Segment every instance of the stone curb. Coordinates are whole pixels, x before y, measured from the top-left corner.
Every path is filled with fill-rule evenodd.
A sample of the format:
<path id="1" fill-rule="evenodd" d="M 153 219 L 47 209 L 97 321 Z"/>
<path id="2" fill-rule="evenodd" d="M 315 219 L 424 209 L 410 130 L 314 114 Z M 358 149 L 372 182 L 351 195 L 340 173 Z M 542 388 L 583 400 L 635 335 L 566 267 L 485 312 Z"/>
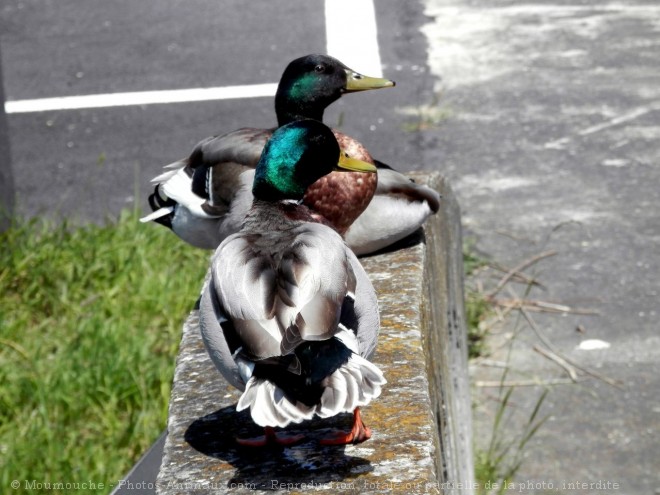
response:
<path id="1" fill-rule="evenodd" d="M 298 493 L 329 491 L 333 493 L 470 493 L 473 485 L 471 414 L 467 367 L 467 354 L 462 285 L 462 256 L 459 209 L 451 189 L 439 174 L 414 174 L 415 179 L 437 189 L 443 196 L 441 209 L 428 223 L 424 231 L 398 249 L 361 259 L 378 293 L 381 316 L 381 332 L 374 362 L 380 366 L 388 381 L 381 396 L 363 410 L 364 421 L 374 430 L 372 440 L 356 446 L 336 447 L 319 446 L 316 439 L 332 427 L 348 428 L 351 415 L 294 425 L 289 430 L 304 430 L 309 436 L 305 443 L 279 450 L 238 448 L 234 436 L 260 434 L 245 412 L 236 413 L 235 406 L 240 394 L 225 382 L 209 360 L 199 334 L 197 310 L 191 313 L 185 324 L 175 372 L 163 458 L 156 485 L 158 494 L 251 493 L 276 490 Z"/>

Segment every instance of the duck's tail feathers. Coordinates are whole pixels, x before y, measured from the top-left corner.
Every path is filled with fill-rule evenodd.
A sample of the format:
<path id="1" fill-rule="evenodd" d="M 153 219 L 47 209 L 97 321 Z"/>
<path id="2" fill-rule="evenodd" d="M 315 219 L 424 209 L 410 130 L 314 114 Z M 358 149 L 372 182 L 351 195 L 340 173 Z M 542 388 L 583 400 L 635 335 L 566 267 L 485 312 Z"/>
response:
<path id="1" fill-rule="evenodd" d="M 157 186 L 159 194 L 166 197 L 183 206 L 189 210 L 193 216 L 204 218 L 216 218 L 218 215 L 210 215 L 201 207 L 206 203 L 206 199 L 199 196 L 192 191 L 192 179 L 185 168 L 180 168 L 176 170 L 168 173 L 169 177 L 166 181 L 161 183 Z"/>
<path id="2" fill-rule="evenodd" d="M 387 383 L 380 369 L 370 362 L 354 353 L 347 362 L 326 379 L 323 384 L 325 388 L 319 404 L 316 409 L 316 414 L 323 418 L 333 416 L 342 412 L 351 412 L 357 407 L 366 405 L 373 399 L 380 395 L 382 386 Z"/>
<path id="3" fill-rule="evenodd" d="M 282 389 L 269 380 L 253 376 L 249 379 L 236 407 L 238 412 L 249 408 L 253 421 L 261 426 L 273 426 L 284 427 L 291 423 L 298 423 L 310 419 L 316 414 L 324 419 L 343 412 L 352 412 L 357 407 L 366 405 L 373 399 L 378 397 L 386 381 L 379 368 L 357 354 L 353 354 L 348 361 L 323 381 L 324 390 L 318 404 L 309 406 L 299 401 L 294 402 L 284 393 Z"/>
<path id="4" fill-rule="evenodd" d="M 170 179 L 176 174 L 187 166 L 187 160 L 180 160 L 164 166 L 163 169 L 166 170 L 151 180 L 151 184 L 162 184 L 166 182 Z"/>
<path id="5" fill-rule="evenodd" d="M 291 423 L 299 423 L 304 420 L 311 419 L 314 414 L 316 406 L 310 407 L 298 401 L 294 403 L 286 397 L 283 391 L 273 383 L 265 379 L 252 376 L 246 385 L 245 391 L 240 398 L 235 410 L 240 411 L 249 408 L 253 421 L 261 426 L 276 426 L 283 427 Z"/>
<path id="6" fill-rule="evenodd" d="M 173 212 L 175 208 L 172 206 L 168 206 L 159 209 L 139 219 L 140 222 L 144 223 L 156 220 L 165 216 Z"/>

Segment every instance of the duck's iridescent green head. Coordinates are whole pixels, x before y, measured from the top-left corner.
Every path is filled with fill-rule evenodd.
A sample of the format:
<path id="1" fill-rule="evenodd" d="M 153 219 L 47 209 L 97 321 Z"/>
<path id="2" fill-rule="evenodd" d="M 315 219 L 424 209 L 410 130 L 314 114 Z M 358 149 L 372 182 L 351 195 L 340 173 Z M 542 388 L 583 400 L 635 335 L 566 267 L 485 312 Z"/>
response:
<path id="1" fill-rule="evenodd" d="M 322 123 L 314 120 L 302 120 L 290 123 L 277 129 L 265 146 L 256 168 L 253 186 L 253 194 L 255 198 L 270 201 L 277 201 L 287 199 L 302 199 L 307 188 L 317 180 L 339 167 L 350 171 L 375 172 L 376 168 L 368 163 L 349 158 L 342 154 L 332 131 Z"/>
<path id="2" fill-rule="evenodd" d="M 327 55 L 313 54 L 296 59 L 289 64 L 282 75 L 278 88 L 275 100 L 276 111 L 279 125 L 283 125 L 289 122 L 306 118 L 322 121 L 324 109 L 345 93 L 390 87 L 396 84 L 389 79 L 368 77 L 351 70 L 338 60 Z"/>

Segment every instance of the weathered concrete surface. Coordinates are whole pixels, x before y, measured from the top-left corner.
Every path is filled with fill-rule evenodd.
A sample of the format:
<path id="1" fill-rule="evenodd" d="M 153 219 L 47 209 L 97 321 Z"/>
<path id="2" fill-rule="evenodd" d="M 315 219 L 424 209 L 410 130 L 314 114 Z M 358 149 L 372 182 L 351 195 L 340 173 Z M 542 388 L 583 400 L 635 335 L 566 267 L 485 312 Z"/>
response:
<path id="1" fill-rule="evenodd" d="M 522 488 L 524 493 L 544 493 L 550 483 L 561 491 L 564 482 L 619 482 L 619 489 L 607 493 L 648 494 L 660 489 L 658 434 L 660 430 L 660 336 L 658 332 L 660 245 L 660 146 L 660 6 L 657 1 L 604 2 L 600 1 L 425 0 L 428 24 L 424 29 L 430 44 L 429 62 L 438 79 L 443 120 L 425 133 L 426 163 L 439 163 L 454 186 L 462 208 L 467 237 L 473 238 L 480 253 L 510 268 L 546 250 L 558 252 L 529 269 L 546 287 L 533 289 L 528 298 L 599 311 L 599 316 L 532 314 L 538 326 L 559 351 L 579 363 L 620 382 L 620 389 L 588 377 L 578 384 L 553 387 L 539 415 L 550 417 L 528 445 L 516 482 L 539 482 Z M 541 343 L 524 321 L 512 319 L 500 331 L 499 339 L 521 329 L 511 353 L 508 380 L 543 380 L 568 377 L 564 370 L 531 349 Z M 497 403 L 497 389 L 477 389 L 475 436 L 482 448 L 489 439 Z M 512 420 L 499 433 L 519 433 L 541 391 L 538 387 L 518 387 L 511 400 Z M 475 380 L 498 379 L 502 369 L 480 366 L 475 371 Z M 611 344 L 606 350 L 582 350 L 579 346 L 585 339 L 598 339 Z M 483 280 L 487 290 L 504 274 Z M 509 284 L 522 297 L 525 285 Z M 498 352 L 490 360 L 505 361 L 506 353 Z M 597 493 L 587 487 L 569 493 Z M 505 289 L 502 298 L 512 297 Z"/>
<path id="2" fill-rule="evenodd" d="M 466 329 L 464 303 L 462 241 L 459 206 L 454 195 L 439 174 L 431 174 L 432 180 L 431 185 L 443 195 L 443 205 L 436 218 L 425 225 L 426 247 L 423 275 L 424 296 L 422 310 L 422 328 L 430 330 L 423 332 L 433 411 L 438 421 L 439 435 L 441 447 L 436 458 L 437 469 L 443 480 L 471 480 L 474 476 L 472 461 L 472 431 L 470 393 L 468 377 L 464 371 L 467 367 Z M 420 182 L 424 180 L 424 175 L 414 176 Z"/>
<path id="3" fill-rule="evenodd" d="M 444 209 L 430 221 L 426 232 L 401 249 L 362 259 L 378 293 L 381 316 L 381 333 L 374 361 L 381 367 L 388 381 L 381 396 L 364 409 L 364 420 L 374 430 L 372 439 L 358 446 L 319 447 L 316 440 L 331 427 L 349 427 L 350 415 L 291 426 L 290 431 L 303 431 L 309 435 L 309 442 L 275 451 L 237 448 L 234 436 L 260 434 L 246 413 L 235 413 L 235 406 L 239 393 L 226 384 L 210 362 L 198 332 L 196 311 L 192 313 L 185 325 L 171 396 L 167 439 L 157 485 L 160 494 L 225 492 L 252 493 L 256 490 L 285 490 L 295 493 L 326 491 L 335 493 L 471 493 L 465 487 L 472 482 L 471 425 L 466 363 L 465 330 L 462 301 L 460 224 L 455 199 L 444 181 L 436 174 L 425 178 L 444 195 Z"/>

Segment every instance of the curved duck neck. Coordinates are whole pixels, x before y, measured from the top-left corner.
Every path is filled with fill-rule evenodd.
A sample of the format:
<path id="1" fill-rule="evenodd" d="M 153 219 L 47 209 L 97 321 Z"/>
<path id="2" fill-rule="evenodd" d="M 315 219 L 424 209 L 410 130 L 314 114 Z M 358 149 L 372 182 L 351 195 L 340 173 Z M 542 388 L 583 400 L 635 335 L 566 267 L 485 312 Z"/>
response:
<path id="1" fill-rule="evenodd" d="M 275 102 L 275 107 L 279 127 L 298 120 L 310 119 L 323 122 L 324 108 L 319 108 L 313 103 L 303 104 L 285 96 L 277 94 Z"/>
<path id="2" fill-rule="evenodd" d="M 313 222 L 317 221 L 312 215 L 310 209 L 299 201 L 293 200 L 267 201 L 255 198 L 250 209 L 243 222 L 243 231 L 263 234 L 265 224 L 269 231 L 278 231 L 289 230 L 297 226 L 302 222 Z"/>
<path id="3" fill-rule="evenodd" d="M 279 127 L 295 121 L 309 119 L 322 122 L 325 108 L 341 96 L 341 92 L 334 90 L 332 86 L 318 84 L 314 84 L 315 78 L 308 78 L 297 79 L 292 82 L 286 81 L 279 84 L 275 99 L 275 109 Z"/>

